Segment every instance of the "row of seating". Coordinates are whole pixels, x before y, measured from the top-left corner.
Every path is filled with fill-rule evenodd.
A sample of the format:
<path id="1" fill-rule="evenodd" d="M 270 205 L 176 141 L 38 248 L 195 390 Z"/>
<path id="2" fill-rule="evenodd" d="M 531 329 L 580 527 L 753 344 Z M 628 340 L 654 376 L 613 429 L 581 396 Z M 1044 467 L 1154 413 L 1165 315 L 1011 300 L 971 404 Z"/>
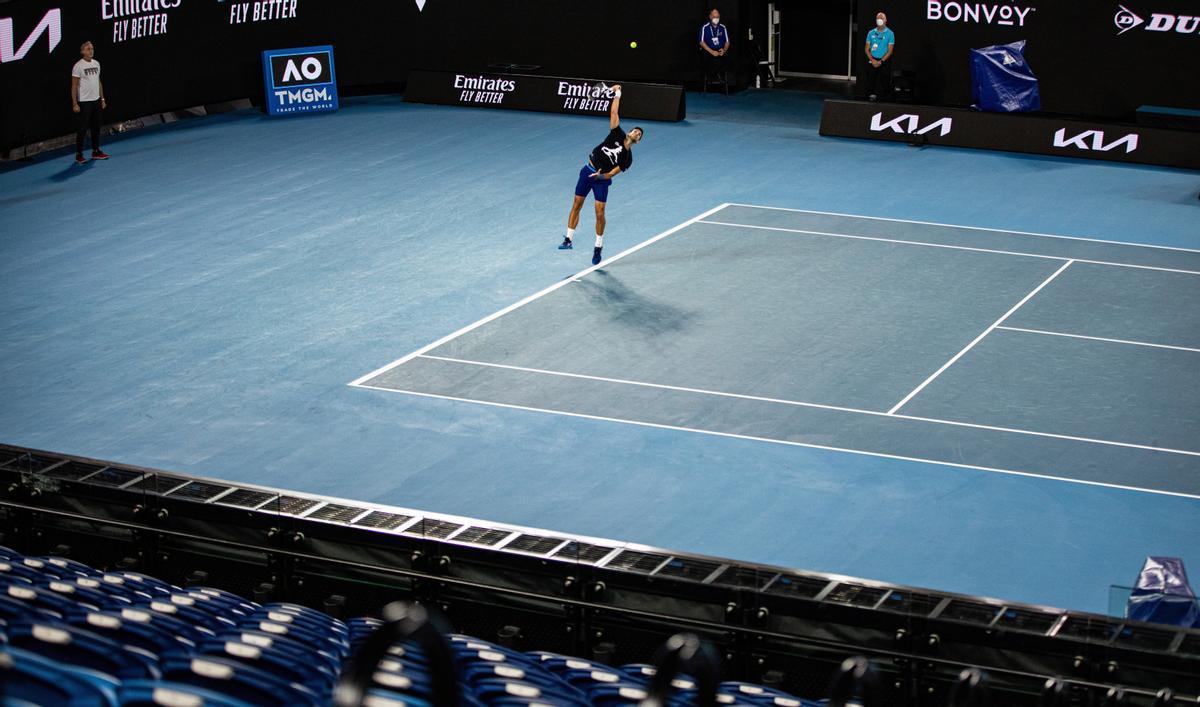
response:
<path id="1" fill-rule="evenodd" d="M 29 557 L 0 546 L 0 705 L 147 705 L 240 707 L 246 705 L 325 705 L 334 703 L 339 679 L 351 659 L 382 623 L 378 618 L 357 618 L 344 622 L 307 607 L 284 603 L 260 604 L 220 589 L 201 587 L 182 588 L 139 573 L 123 571 L 105 572 L 62 557 Z M 448 638 L 462 705 L 534 706 L 635 705 L 646 699 L 657 668 L 645 663 L 618 667 L 549 652 L 522 653 L 478 638 L 451 633 Z M 394 643 L 374 668 L 362 704 L 379 707 L 432 705 L 435 700 L 432 658 L 415 642 Z M 720 684 L 716 701 L 723 705 L 806 707 L 814 704 L 765 686 L 731 682 Z M 696 705 L 697 684 L 683 676 L 674 680 L 670 706 Z"/>

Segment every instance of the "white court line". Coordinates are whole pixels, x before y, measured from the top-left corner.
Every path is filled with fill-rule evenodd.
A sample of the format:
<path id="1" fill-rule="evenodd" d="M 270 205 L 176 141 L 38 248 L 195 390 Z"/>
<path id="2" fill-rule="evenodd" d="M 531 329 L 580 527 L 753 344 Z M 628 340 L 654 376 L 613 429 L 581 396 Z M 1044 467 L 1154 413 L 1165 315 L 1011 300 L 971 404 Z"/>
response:
<path id="1" fill-rule="evenodd" d="M 545 296 L 558 289 L 600 268 L 605 267 L 616 261 L 699 221 L 704 218 L 725 208 L 729 204 L 721 204 L 640 243 L 598 264 L 587 268 L 517 302 L 435 341 L 407 355 L 354 380 L 349 385 L 356 386 L 368 380 L 465 334 L 481 326 Z"/>
<path id="2" fill-rule="evenodd" d="M 879 411 L 726 392 L 566 372 L 426 354 L 422 354 L 418 358 L 562 377 L 668 390 L 801 407 L 916 421 L 987 430 L 1122 447 L 1151 451 L 1200 457 L 1200 451 L 1183 450 L 1107 440 L 1013 428 L 901 414 L 896 414 Z"/>
<path id="3" fill-rule="evenodd" d="M 710 435 L 721 437 L 802 447 L 904 461 L 934 464 L 950 467 L 998 473 L 1116 489 L 1179 497 L 1200 499 L 1200 495 L 1055 476 L 1015 470 L 928 459 L 809 443 L 706 430 L 563 411 L 487 401 L 436 394 L 402 390 L 362 384 L 351 384 L 355 387 L 393 393 L 399 393 L 421 397 L 479 404 L 501 408 L 553 414 L 600 421 L 621 423 L 645 427 Z"/>
<path id="4" fill-rule="evenodd" d="M 1200 348 L 1194 348 L 1137 341 L 1098 337 L 1067 333 L 1007 326 L 998 326 L 997 329 L 1037 334 L 1092 340 L 1097 341 L 1132 345 L 1166 349 L 1200 353 Z"/>
<path id="5" fill-rule="evenodd" d="M 1010 316 L 1070 266 L 1075 260 L 1069 260 L 1017 303 L 1009 310 L 942 366 L 888 411 L 889 415 L 894 413 L 903 406 L 972 348 L 988 334 L 1001 324 Z"/>
<path id="6" fill-rule="evenodd" d="M 847 234 L 780 227 L 753 225 L 709 220 L 703 220 L 698 223 L 722 226 L 794 233 L 851 239 L 883 242 L 1007 255 L 1063 261 L 1071 260 L 1082 263 L 1188 274 L 1200 275 L 1200 271 L 1085 259 L 1031 253 L 946 244 L 909 240 Z"/>
<path id="7" fill-rule="evenodd" d="M 1155 245 L 1140 243 L 1115 241 L 1102 239 L 992 228 L 893 218 L 789 208 L 735 203 L 728 203 L 727 206 L 794 212 L 845 217 L 881 221 L 895 222 L 992 232 L 1061 239 L 1085 241 L 1106 244 L 1196 253 L 1200 253 L 1200 249 Z"/>

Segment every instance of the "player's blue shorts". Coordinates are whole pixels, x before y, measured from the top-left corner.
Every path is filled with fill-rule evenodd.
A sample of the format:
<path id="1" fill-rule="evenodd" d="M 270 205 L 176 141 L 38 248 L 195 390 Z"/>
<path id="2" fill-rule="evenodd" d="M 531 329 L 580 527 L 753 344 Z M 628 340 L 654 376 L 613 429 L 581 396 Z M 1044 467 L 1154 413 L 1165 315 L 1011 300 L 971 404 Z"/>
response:
<path id="1" fill-rule="evenodd" d="M 591 190 L 593 192 L 595 201 L 603 203 L 607 201 L 608 190 L 611 180 L 597 177 L 593 178 L 590 175 L 598 171 L 589 164 L 585 164 L 580 172 L 575 191 L 576 196 L 582 197 L 586 197 Z"/>

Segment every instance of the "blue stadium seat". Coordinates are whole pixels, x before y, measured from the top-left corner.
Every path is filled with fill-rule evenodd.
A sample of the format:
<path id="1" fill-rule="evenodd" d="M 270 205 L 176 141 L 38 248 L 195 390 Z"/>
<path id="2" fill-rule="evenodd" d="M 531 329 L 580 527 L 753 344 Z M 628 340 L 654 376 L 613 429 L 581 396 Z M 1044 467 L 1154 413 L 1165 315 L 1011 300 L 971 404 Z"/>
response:
<path id="1" fill-rule="evenodd" d="M 783 691 L 756 684 L 741 682 L 722 682 L 718 687 L 718 694 L 731 696 L 742 702 L 747 702 L 762 705 L 776 705 L 780 707 L 800 707 L 801 702 L 797 697 Z"/>
<path id="2" fill-rule="evenodd" d="M 339 657 L 345 657 L 349 652 L 349 641 L 342 637 L 312 630 L 295 624 L 285 624 L 264 620 L 248 619 L 238 623 L 237 630 L 245 630 L 256 631 L 275 636 L 285 637 L 319 650 L 323 650 Z"/>
<path id="3" fill-rule="evenodd" d="M 620 707 L 631 706 L 635 707 L 649 695 L 645 687 L 627 683 L 618 683 L 620 684 L 604 685 L 598 686 L 589 691 L 588 697 L 593 707 Z"/>
<path id="4" fill-rule="evenodd" d="M 305 686 L 291 682 L 281 677 L 237 661 L 219 657 L 201 656 L 169 655 L 160 661 L 164 680 L 197 686 L 266 707 L 288 707 L 292 705 L 307 705 L 314 706 L 320 703 L 320 698 Z"/>
<path id="5" fill-rule="evenodd" d="M 308 656 L 300 657 L 284 651 L 237 641 L 214 638 L 202 642 L 198 647 L 198 654 L 224 657 L 272 673 L 289 681 L 305 685 L 319 695 L 329 695 L 337 678 L 338 672 Z"/>
<path id="6" fill-rule="evenodd" d="M 88 586 L 79 584 L 76 580 L 88 578 L 77 577 L 73 579 L 66 578 L 43 580 L 35 583 L 35 585 L 75 602 L 81 606 L 94 611 L 101 610 L 117 610 L 132 606 L 132 602 L 127 597 L 110 594 Z"/>
<path id="7" fill-rule="evenodd" d="M 79 627 L 110 639 L 122 645 L 140 648 L 157 656 L 173 651 L 191 651 L 195 644 L 181 636 L 161 623 L 133 620 L 124 616 L 118 611 L 93 612 L 89 611 L 73 615 L 67 621 L 70 625 Z"/>
<path id="8" fill-rule="evenodd" d="M 0 558 L 19 559 L 23 557 L 23 555 L 12 549 L 5 546 L 0 546 Z"/>
<path id="9" fill-rule="evenodd" d="M 2 703 L 6 705 L 52 705 L 58 707 L 109 707 L 117 704 L 116 696 L 117 680 L 84 668 L 68 668 L 42 656 L 14 647 L 5 647 L 0 650 L 0 683 L 3 687 Z"/>
<path id="10" fill-rule="evenodd" d="M 26 620 L 11 622 L 5 630 L 10 645 L 65 664 L 86 667 L 120 680 L 129 679 L 158 678 L 157 657 L 140 649 L 124 646 L 108 638 L 67 624 Z"/>
<path id="11" fill-rule="evenodd" d="M 192 685 L 163 681 L 138 680 L 136 681 L 124 681 L 117 690 L 118 702 L 121 707 L 163 707 L 169 705 L 204 707 L 255 707 L 252 703 L 224 694 Z"/>
<path id="12" fill-rule="evenodd" d="M 259 631 L 241 630 L 232 630 L 219 633 L 214 639 L 221 641 L 236 641 L 279 652 L 292 657 L 297 660 L 307 660 L 323 665 L 336 673 L 340 668 L 342 663 L 342 657 L 329 652 L 320 650 L 301 642 L 286 637 L 271 635 Z M 212 640 L 208 638 L 205 643 Z"/>
<path id="13" fill-rule="evenodd" d="M 169 597 L 136 603 L 131 607 L 176 618 L 197 628 L 212 633 L 235 628 L 236 624 L 229 619 L 198 608 L 193 604 L 175 602 L 176 594 Z"/>
<path id="14" fill-rule="evenodd" d="M 559 688 L 562 684 L 562 680 L 553 674 L 527 666 L 500 663 L 480 662 L 462 666 L 461 671 L 462 679 L 469 684 L 473 684 L 483 679 L 494 678 L 514 680 L 526 682 L 542 687 L 553 688 Z"/>
<path id="15" fill-rule="evenodd" d="M 153 626 L 159 630 L 173 635 L 176 639 L 187 650 L 191 650 L 203 639 L 217 634 L 206 627 L 199 627 L 184 620 L 172 614 L 153 611 L 146 606 L 136 606 L 131 608 L 122 609 L 118 615 L 125 621 Z M 81 617 L 72 617 L 71 623 L 78 621 Z"/>
<path id="16" fill-rule="evenodd" d="M 19 601 L 33 608 L 45 610 L 60 616 L 64 616 L 81 609 L 82 605 L 58 594 L 33 585 L 25 585 L 13 583 L 6 585 L 0 584 L 0 595 L 12 600 Z"/>
<path id="17" fill-rule="evenodd" d="M 20 560 L 24 558 L 5 558 L 0 560 L 0 582 L 24 581 L 30 583 L 42 580 L 47 577 L 39 568 L 27 565 Z"/>
<path id="18" fill-rule="evenodd" d="M 476 698 L 486 704 L 493 705 L 502 703 L 513 704 L 549 703 L 556 705 L 585 707 L 587 703 L 585 696 L 577 690 L 565 685 L 560 689 L 551 689 L 537 686 L 521 681 L 492 678 L 477 681 L 471 686 Z"/>
<path id="19" fill-rule="evenodd" d="M 27 558 L 43 562 L 47 573 L 53 574 L 61 579 L 69 579 L 79 576 L 88 577 L 101 576 L 102 572 L 82 563 L 65 558 L 50 556 L 39 556 L 41 557 Z"/>
<path id="20" fill-rule="evenodd" d="M 201 595 L 221 604 L 231 606 L 248 615 L 262 607 L 260 605 L 231 592 L 209 587 L 191 587 L 186 590 L 191 595 Z"/>

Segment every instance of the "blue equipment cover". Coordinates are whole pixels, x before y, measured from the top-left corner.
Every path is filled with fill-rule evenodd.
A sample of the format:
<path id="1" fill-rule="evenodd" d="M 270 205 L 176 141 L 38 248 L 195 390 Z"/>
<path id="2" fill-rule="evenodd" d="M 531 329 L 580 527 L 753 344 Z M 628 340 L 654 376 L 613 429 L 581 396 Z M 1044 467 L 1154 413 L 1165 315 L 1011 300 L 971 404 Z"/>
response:
<path id="1" fill-rule="evenodd" d="M 1038 82 L 1023 54 L 1025 39 L 1011 43 L 970 50 L 973 100 L 975 107 L 982 111 L 997 112 L 1019 112 L 1040 110 L 1040 97 Z"/>
<path id="2" fill-rule="evenodd" d="M 1200 628 L 1200 605 L 1189 583 L 1183 562 L 1179 557 L 1147 557 L 1127 604 L 1127 617 L 1131 619 L 1179 626 Z"/>

